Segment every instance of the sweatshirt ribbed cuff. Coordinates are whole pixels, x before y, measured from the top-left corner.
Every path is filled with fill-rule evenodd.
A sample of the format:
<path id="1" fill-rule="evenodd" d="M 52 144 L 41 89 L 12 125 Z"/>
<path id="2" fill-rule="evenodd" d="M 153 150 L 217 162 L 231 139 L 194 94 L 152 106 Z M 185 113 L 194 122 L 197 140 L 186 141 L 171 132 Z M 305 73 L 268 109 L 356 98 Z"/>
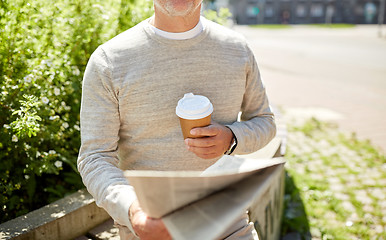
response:
<path id="1" fill-rule="evenodd" d="M 121 191 L 121 192 L 117 197 L 114 211 L 115 213 L 116 219 L 113 220 L 115 220 L 121 225 L 128 227 L 133 234 L 137 237 L 138 237 L 135 232 L 132 226 L 129 216 L 129 210 L 132 204 L 137 198 L 135 193 L 131 186 L 130 187 L 129 191 Z"/>
<path id="2" fill-rule="evenodd" d="M 231 154 L 229 155 L 233 155 L 236 154 L 237 150 L 241 143 L 240 144 L 242 136 L 242 135 L 236 126 L 232 125 L 224 125 L 227 127 L 232 131 L 236 141 L 237 141 L 237 144 L 235 148 Z"/>

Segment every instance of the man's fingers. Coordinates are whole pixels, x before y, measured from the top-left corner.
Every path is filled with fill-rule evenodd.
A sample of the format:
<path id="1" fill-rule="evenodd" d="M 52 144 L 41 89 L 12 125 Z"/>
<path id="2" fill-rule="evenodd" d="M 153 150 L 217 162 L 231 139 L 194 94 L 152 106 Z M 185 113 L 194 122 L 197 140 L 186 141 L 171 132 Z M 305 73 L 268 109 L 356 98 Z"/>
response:
<path id="1" fill-rule="evenodd" d="M 208 147 L 199 147 L 187 146 L 189 151 L 193 152 L 194 153 L 198 156 L 211 155 L 215 154 L 217 151 L 216 146 Z"/>
<path id="2" fill-rule="evenodd" d="M 189 138 L 185 139 L 185 144 L 188 146 L 193 147 L 197 147 L 206 148 L 211 147 L 216 145 L 214 140 L 210 137 L 206 137 L 202 138 L 195 138 L 197 139 Z"/>
<path id="3" fill-rule="evenodd" d="M 189 132 L 193 135 L 208 136 L 216 136 L 219 132 L 219 130 L 217 126 L 212 124 L 206 127 L 194 128 Z"/>
<path id="4" fill-rule="evenodd" d="M 198 157 L 206 159 L 211 159 L 223 155 L 226 150 L 229 146 L 231 141 L 232 135 L 233 135 L 230 129 L 217 123 L 213 122 L 212 124 L 206 127 L 196 128 L 192 129 L 191 132 L 192 135 L 197 135 L 199 138 L 191 138 L 185 139 L 185 143 L 187 147 L 187 149 L 197 155 Z"/>
<path id="5" fill-rule="evenodd" d="M 137 224 L 133 225 L 135 231 L 138 236 L 142 239 L 158 239 L 167 240 L 171 239 L 170 235 L 164 224 L 161 219 L 157 219 L 148 217 L 144 212 L 144 214 L 138 213 L 134 216 L 133 220 L 137 222 Z"/>
<path id="6" fill-rule="evenodd" d="M 212 159 L 218 157 L 218 156 L 217 152 L 214 151 L 210 152 L 206 151 L 204 152 L 200 151 L 203 149 L 201 149 L 197 151 L 193 150 L 192 151 L 195 155 L 203 159 Z"/>
<path id="7" fill-rule="evenodd" d="M 137 200 L 133 202 L 130 208 L 129 213 L 131 223 L 135 232 L 141 239 L 145 239 L 170 240 L 171 237 L 162 220 L 154 218 L 149 217 L 140 207 Z"/>

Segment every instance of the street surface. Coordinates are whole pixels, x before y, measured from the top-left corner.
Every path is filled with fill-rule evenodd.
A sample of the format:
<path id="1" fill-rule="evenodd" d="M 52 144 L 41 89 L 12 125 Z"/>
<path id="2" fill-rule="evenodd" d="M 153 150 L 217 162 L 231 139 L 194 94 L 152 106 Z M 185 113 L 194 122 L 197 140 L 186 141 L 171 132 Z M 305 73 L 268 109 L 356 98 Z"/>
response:
<path id="1" fill-rule="evenodd" d="M 368 139 L 386 153 L 386 28 L 383 29 L 384 35 L 383 39 L 378 37 L 378 28 L 374 25 L 360 25 L 353 28 L 331 29 L 312 26 L 293 26 L 288 29 L 271 29 L 253 28 L 246 26 L 234 26 L 233 29 L 243 34 L 247 39 L 257 59 L 270 100 L 273 105 L 299 114 L 310 113 L 321 119 L 334 120 L 343 131 L 350 132 L 355 132 L 360 139 Z"/>

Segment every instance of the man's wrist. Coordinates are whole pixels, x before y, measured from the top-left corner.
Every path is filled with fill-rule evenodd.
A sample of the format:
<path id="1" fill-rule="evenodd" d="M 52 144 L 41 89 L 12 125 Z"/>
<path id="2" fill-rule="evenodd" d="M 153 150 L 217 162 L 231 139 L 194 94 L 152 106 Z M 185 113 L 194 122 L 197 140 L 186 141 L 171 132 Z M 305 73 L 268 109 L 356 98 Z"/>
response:
<path id="1" fill-rule="evenodd" d="M 237 145 L 237 139 L 234 134 L 232 130 L 228 127 L 227 127 L 230 131 L 232 134 L 231 140 L 228 148 L 224 153 L 224 155 L 228 155 L 232 154 L 235 149 Z"/>

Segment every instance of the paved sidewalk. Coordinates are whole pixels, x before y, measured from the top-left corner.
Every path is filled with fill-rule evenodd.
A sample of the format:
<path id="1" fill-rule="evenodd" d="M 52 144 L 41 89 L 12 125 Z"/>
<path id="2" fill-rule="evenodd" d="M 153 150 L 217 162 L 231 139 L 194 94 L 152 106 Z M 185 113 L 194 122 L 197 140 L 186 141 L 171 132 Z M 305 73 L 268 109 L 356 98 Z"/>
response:
<path id="1" fill-rule="evenodd" d="M 234 30 L 243 34 L 247 39 L 258 60 L 260 69 L 272 103 L 296 114 L 314 115 L 319 118 L 336 121 L 342 130 L 350 132 L 356 132 L 360 139 L 370 139 L 373 144 L 386 151 L 386 37 L 378 38 L 378 29 L 376 25 L 360 25 L 353 28 L 333 29 L 303 25 L 301 26 L 293 26 L 288 29 L 272 29 L 252 28 L 248 26 L 234 26 Z"/>

